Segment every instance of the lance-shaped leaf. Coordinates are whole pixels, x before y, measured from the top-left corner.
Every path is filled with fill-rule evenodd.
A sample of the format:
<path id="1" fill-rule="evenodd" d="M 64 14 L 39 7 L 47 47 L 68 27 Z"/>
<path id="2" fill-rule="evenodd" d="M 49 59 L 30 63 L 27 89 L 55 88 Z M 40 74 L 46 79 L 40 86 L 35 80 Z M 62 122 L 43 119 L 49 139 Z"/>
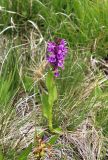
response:
<path id="1" fill-rule="evenodd" d="M 50 105 L 52 106 L 55 100 L 57 100 L 57 90 L 56 85 L 53 85 L 51 90 L 49 92 L 49 96 L 48 100 Z"/>
<path id="2" fill-rule="evenodd" d="M 27 160 L 27 158 L 32 149 L 32 142 L 27 148 L 23 150 L 18 158 L 18 160 Z"/>
<path id="3" fill-rule="evenodd" d="M 50 106 L 48 100 L 48 95 L 44 93 L 42 95 L 42 108 L 43 116 L 45 116 L 48 120 L 50 110 Z"/>
<path id="4" fill-rule="evenodd" d="M 46 84 L 48 91 L 51 90 L 51 89 L 53 85 L 53 73 L 50 71 L 49 71 L 46 78 Z"/>
<path id="5" fill-rule="evenodd" d="M 54 145 L 56 142 L 59 136 L 58 135 L 54 135 L 49 139 L 48 143 L 51 145 Z"/>

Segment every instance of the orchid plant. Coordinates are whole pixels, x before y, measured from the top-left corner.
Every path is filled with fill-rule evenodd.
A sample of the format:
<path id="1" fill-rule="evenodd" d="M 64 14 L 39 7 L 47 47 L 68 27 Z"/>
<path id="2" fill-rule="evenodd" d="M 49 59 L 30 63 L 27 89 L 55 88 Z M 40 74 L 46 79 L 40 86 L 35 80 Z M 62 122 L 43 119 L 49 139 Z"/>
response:
<path id="1" fill-rule="evenodd" d="M 59 132 L 59 129 L 54 129 L 53 126 L 53 109 L 54 103 L 57 99 L 57 88 L 55 82 L 55 77 L 58 77 L 59 75 L 59 68 L 64 69 L 64 64 L 65 58 L 67 54 L 68 50 L 67 46 L 67 42 L 63 39 L 59 39 L 59 38 L 52 42 L 48 42 L 47 46 L 47 50 L 46 59 L 50 67 L 49 68 L 48 73 L 46 77 L 46 86 L 48 90 L 48 93 L 43 93 L 42 96 L 42 109 L 44 117 L 46 117 L 48 122 L 48 124 L 50 131 L 57 132 Z"/>

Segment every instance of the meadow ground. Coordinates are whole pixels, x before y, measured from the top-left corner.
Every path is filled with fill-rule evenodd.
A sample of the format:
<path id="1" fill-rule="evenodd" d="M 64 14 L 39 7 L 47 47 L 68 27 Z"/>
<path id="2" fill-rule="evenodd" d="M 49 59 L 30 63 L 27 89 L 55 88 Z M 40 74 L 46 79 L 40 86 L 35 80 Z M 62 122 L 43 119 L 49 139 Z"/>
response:
<path id="1" fill-rule="evenodd" d="M 0 0 L 0 83 L 0 160 L 33 160 L 37 159 L 54 160 L 108 160 L 108 1 L 106 0 L 13 0 Z M 41 99 L 43 90 L 46 90 L 45 78 L 47 74 L 47 69 L 44 67 L 47 44 L 48 41 L 52 41 L 57 37 L 65 39 L 68 43 L 68 55 L 65 62 L 65 69 L 60 72 L 60 76 L 55 80 L 58 94 L 57 100 L 54 104 L 53 109 L 53 126 L 56 127 L 60 126 L 63 132 L 62 135 L 56 134 L 49 132 L 46 118 L 43 117 L 42 112 L 42 104 Z M 48 138 L 45 142 L 42 138 L 46 136 Z M 44 152 L 40 151 L 39 147 L 43 147 L 40 149 Z"/>

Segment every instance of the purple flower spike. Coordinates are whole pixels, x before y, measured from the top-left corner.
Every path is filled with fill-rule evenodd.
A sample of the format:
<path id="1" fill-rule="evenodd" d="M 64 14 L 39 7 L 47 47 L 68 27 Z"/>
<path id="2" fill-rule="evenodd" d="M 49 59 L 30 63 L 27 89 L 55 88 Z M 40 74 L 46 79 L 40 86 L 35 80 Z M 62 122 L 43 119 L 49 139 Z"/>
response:
<path id="1" fill-rule="evenodd" d="M 47 58 L 48 62 L 52 63 L 56 62 L 56 58 L 54 54 L 51 55 Z"/>
<path id="2" fill-rule="evenodd" d="M 47 49 L 48 52 L 54 53 L 56 45 L 56 43 L 54 42 L 48 42 Z"/>
<path id="3" fill-rule="evenodd" d="M 57 70 L 55 73 L 54 71 L 54 76 L 57 77 L 59 76 L 59 72 Z"/>
<path id="4" fill-rule="evenodd" d="M 64 69 L 64 61 L 68 51 L 67 46 L 67 42 L 63 39 L 59 39 L 59 38 L 54 42 L 48 42 L 47 49 L 48 55 L 47 53 L 47 58 L 46 58 L 49 63 L 50 63 L 53 68 L 54 73 L 55 77 L 58 77 L 59 75 L 58 68 L 60 68 Z"/>
<path id="5" fill-rule="evenodd" d="M 64 69 L 64 66 L 63 61 L 59 61 L 58 63 L 58 67 L 60 67 L 60 68 Z"/>

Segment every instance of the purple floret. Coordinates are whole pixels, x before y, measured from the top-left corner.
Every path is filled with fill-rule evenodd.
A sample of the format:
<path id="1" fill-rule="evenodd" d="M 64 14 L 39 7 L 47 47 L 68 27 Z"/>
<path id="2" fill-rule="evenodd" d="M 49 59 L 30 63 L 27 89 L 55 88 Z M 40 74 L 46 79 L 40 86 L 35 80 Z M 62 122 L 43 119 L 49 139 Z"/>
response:
<path id="1" fill-rule="evenodd" d="M 47 52 L 51 54 L 47 54 L 47 58 L 46 58 L 49 63 L 50 63 L 53 68 L 54 73 L 55 77 L 58 77 L 59 75 L 58 68 L 60 68 L 64 69 L 64 61 L 68 51 L 67 46 L 67 42 L 63 39 L 57 39 L 56 42 L 48 42 L 47 48 Z"/>
<path id="2" fill-rule="evenodd" d="M 48 42 L 47 49 L 48 52 L 54 53 L 56 45 L 56 43 L 54 42 Z"/>

